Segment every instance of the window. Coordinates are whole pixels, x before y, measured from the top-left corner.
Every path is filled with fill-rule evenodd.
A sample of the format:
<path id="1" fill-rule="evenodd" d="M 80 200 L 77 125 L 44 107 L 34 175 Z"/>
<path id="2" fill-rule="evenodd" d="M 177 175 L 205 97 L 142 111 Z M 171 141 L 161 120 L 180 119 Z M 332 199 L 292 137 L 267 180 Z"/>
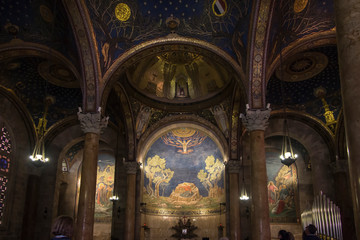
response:
<path id="1" fill-rule="evenodd" d="M 4 214 L 6 206 L 6 200 L 8 187 L 9 179 L 9 174 L 11 159 L 10 160 L 11 146 L 11 142 L 9 133 L 5 127 L 1 127 L 0 140 L 0 224 L 1 226 L 4 222 Z"/>

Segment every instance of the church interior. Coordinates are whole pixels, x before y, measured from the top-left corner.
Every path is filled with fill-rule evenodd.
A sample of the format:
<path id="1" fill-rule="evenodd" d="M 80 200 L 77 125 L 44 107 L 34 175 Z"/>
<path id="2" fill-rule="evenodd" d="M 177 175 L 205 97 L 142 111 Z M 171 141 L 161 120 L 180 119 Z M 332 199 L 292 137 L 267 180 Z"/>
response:
<path id="1" fill-rule="evenodd" d="M 359 76 L 360 52 L 360 4 L 355 1 L 327 0 L 147 0 L 141 1 L 119 0 L 0 0 L 0 137 L 0 239 L 8 240 L 23 239 L 46 240 L 52 238 L 51 227 L 57 216 L 70 215 L 75 221 L 73 240 L 122 240 L 219 239 L 224 236 L 232 240 L 277 240 L 280 228 L 292 232 L 296 239 L 302 239 L 304 227 L 310 223 L 315 225 L 322 239 L 360 239 L 360 142 L 357 134 L 360 130 Z"/>

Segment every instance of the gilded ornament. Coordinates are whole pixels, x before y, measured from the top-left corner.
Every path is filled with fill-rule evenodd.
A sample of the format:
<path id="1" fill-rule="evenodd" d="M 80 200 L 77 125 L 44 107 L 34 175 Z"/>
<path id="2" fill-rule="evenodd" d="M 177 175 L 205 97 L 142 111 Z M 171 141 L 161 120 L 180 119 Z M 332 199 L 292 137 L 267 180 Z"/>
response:
<path id="1" fill-rule="evenodd" d="M 294 11 L 295 13 L 299 13 L 304 10 L 308 3 L 308 0 L 295 0 L 294 5 Z"/>
<path id="2" fill-rule="evenodd" d="M 128 20 L 130 18 L 131 12 L 131 11 L 128 5 L 124 3 L 119 3 L 115 8 L 115 15 L 117 19 L 124 22 Z"/>
<path id="3" fill-rule="evenodd" d="M 327 56 L 322 53 L 318 52 L 307 52 L 303 53 L 299 53 L 294 55 L 285 61 L 282 67 L 276 70 L 276 77 L 284 81 L 292 82 L 296 82 L 306 80 L 315 76 L 324 70 L 328 65 L 328 60 Z"/>
<path id="4" fill-rule="evenodd" d="M 255 40 L 255 46 L 253 50 L 253 57 L 258 55 L 262 58 L 265 48 L 264 42 L 265 38 L 267 24 L 269 16 L 269 12 L 270 0 L 261 1 L 257 22 L 257 26 Z M 256 86 L 255 83 L 257 81 L 262 81 L 263 67 L 261 63 L 256 61 L 256 59 L 253 59 L 252 67 L 253 69 L 253 75 L 251 80 L 252 104 L 252 108 L 258 108 L 262 107 L 262 98 L 263 96 L 261 86 L 263 85 Z"/>

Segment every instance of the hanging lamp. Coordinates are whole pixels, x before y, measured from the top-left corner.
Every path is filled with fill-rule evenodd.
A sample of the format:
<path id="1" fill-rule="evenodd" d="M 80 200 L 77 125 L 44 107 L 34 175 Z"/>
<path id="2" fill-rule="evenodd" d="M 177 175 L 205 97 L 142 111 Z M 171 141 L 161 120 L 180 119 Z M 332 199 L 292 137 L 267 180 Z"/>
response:
<path id="1" fill-rule="evenodd" d="M 43 117 L 39 119 L 38 126 L 37 124 L 36 131 L 36 141 L 34 149 L 32 154 L 29 158 L 34 162 L 48 162 L 49 158 L 45 156 L 45 134 L 47 130 L 46 128 L 47 122 L 46 115 L 47 117 L 48 107 L 55 102 L 55 101 L 54 97 L 50 96 L 46 96 L 45 101 L 45 107 Z"/>
<path id="2" fill-rule="evenodd" d="M 284 124 L 284 134 L 283 138 L 281 156 L 280 154 L 281 163 L 289 167 L 292 164 L 297 160 L 298 155 L 296 154 L 294 154 L 291 143 L 291 139 L 289 135 L 289 130 L 288 128 L 286 116 L 285 115 Z"/>
<path id="3" fill-rule="evenodd" d="M 298 156 L 297 154 L 294 154 L 289 133 L 288 123 L 287 120 L 287 116 L 285 100 L 285 93 L 283 83 L 284 79 L 283 75 L 282 56 L 282 48 L 280 51 L 280 72 L 281 76 L 280 83 L 282 97 L 282 101 L 284 113 L 284 133 L 283 137 L 281 155 L 280 154 L 281 163 L 289 167 L 289 166 L 295 162 Z"/>

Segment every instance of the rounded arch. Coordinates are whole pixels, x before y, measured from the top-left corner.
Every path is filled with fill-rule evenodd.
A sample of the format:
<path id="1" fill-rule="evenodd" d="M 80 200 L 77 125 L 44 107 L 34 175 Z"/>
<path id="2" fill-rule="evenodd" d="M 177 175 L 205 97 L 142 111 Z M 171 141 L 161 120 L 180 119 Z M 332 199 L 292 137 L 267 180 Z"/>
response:
<path id="1" fill-rule="evenodd" d="M 53 49 L 43 45 L 35 43 L 26 42 L 19 39 L 14 39 L 8 43 L 0 45 L 0 56 L 1 54 L 0 60 L 3 61 L 14 58 L 24 57 L 28 57 L 30 56 L 35 57 L 39 57 L 56 61 L 62 63 L 70 69 L 77 79 L 81 79 L 80 75 L 76 67 L 65 57 L 59 52 Z"/>
<path id="2" fill-rule="evenodd" d="M 29 135 L 30 142 L 32 145 L 35 141 L 36 134 L 35 131 L 35 125 L 29 112 L 24 105 L 20 100 L 13 92 L 13 91 L 0 86 L 0 96 L 4 96 L 12 105 L 14 105 L 20 114 L 22 118 L 27 131 L 28 136 Z M 2 110 L 2 115 L 5 116 L 9 116 L 3 111 Z"/>
<path id="3" fill-rule="evenodd" d="M 332 181 L 333 178 L 331 173 L 330 164 L 331 160 L 335 158 L 334 157 L 331 150 L 327 142 L 312 126 L 297 119 L 288 117 L 288 125 L 290 132 L 290 137 L 295 139 L 302 144 L 309 154 L 309 156 L 311 163 L 313 186 L 314 194 L 317 195 L 321 191 L 332 197 L 334 196 L 334 191 Z M 276 136 L 280 136 L 284 135 L 283 125 L 284 123 L 282 118 L 276 117 L 272 117 L 269 121 L 269 125 L 265 132 L 265 137 Z"/>
<path id="4" fill-rule="evenodd" d="M 76 216 L 77 211 L 79 182 L 78 181 L 81 174 L 81 166 L 83 158 L 83 150 L 85 138 L 77 121 L 76 125 L 71 123 L 74 123 L 74 119 L 68 119 L 68 121 L 64 121 L 62 126 L 58 126 L 58 130 L 54 129 L 51 135 L 55 135 L 51 139 L 50 146 L 58 148 L 57 158 L 51 160 L 57 166 L 54 191 L 54 200 L 52 213 L 55 217 L 60 214 L 66 214 Z M 106 152 L 116 156 L 117 142 L 116 127 L 114 124 L 110 124 L 104 131 L 104 134 L 101 135 L 99 141 L 99 152 Z M 63 160 L 67 160 L 68 171 L 64 176 L 62 169 L 62 165 Z M 68 161 L 67 157 L 71 157 L 71 162 Z M 54 133 L 59 132 L 58 135 Z"/>
<path id="5" fill-rule="evenodd" d="M 331 161 L 335 161 L 335 148 L 334 135 L 331 131 L 323 122 L 316 118 L 306 113 L 296 111 L 288 109 L 286 109 L 287 118 L 290 120 L 298 121 L 304 124 L 308 127 L 313 129 L 313 131 L 317 133 L 327 146 L 330 155 Z M 284 111 L 282 110 L 276 110 L 271 112 L 271 119 L 284 119 Z"/>
<path id="6" fill-rule="evenodd" d="M 124 88 L 120 84 L 116 84 L 114 89 L 116 94 L 117 100 L 121 105 L 121 109 L 123 117 L 123 121 L 126 132 L 126 142 L 128 151 L 127 154 L 127 158 L 131 160 L 134 160 L 136 156 L 135 150 L 136 148 L 136 140 L 135 127 L 132 110 L 130 101 L 126 92 Z"/>
<path id="7" fill-rule="evenodd" d="M 150 127 L 142 136 L 138 144 L 137 151 L 137 161 L 143 163 L 144 157 L 151 146 L 157 139 L 165 133 L 172 129 L 177 128 L 183 128 L 187 127 L 196 129 L 201 131 L 207 134 L 216 144 L 219 148 L 223 156 L 225 162 L 227 162 L 229 158 L 229 151 L 227 142 L 221 131 L 209 122 L 199 117 L 192 115 L 183 116 L 181 115 L 164 118 L 156 124 Z"/>
<path id="8" fill-rule="evenodd" d="M 1 127 L 5 126 L 11 137 L 11 146 L 12 150 L 10 155 L 11 159 L 10 164 L 10 178 L 6 187 L 2 182 L 2 186 L 7 188 L 8 193 L 6 197 L 5 207 L 4 224 L 0 227 L 3 232 L 1 235 L 9 236 L 11 235 L 20 237 L 21 232 L 18 231 L 15 226 L 23 225 L 23 219 L 15 216 L 26 214 L 28 209 L 24 208 L 26 200 L 26 192 L 28 181 L 28 176 L 32 174 L 35 175 L 39 172 L 28 157 L 31 153 L 31 149 L 32 139 L 34 139 L 34 129 L 25 109 L 21 103 L 12 93 L 1 87 L 0 90 L 0 96 L 1 114 L 0 119 Z"/>
<path id="9" fill-rule="evenodd" d="M 111 66 L 104 75 L 101 87 L 100 86 L 101 94 L 101 105 L 104 106 L 109 95 L 110 91 L 123 72 L 130 66 L 146 56 L 168 51 L 185 51 L 197 53 L 200 53 L 213 59 L 215 58 L 220 60 L 229 65 L 232 70 L 239 79 L 241 89 L 245 92 L 247 92 L 247 84 L 245 81 L 245 72 L 234 59 L 221 49 L 207 42 L 196 39 L 177 36 L 171 36 L 148 41 L 137 46 L 129 50 L 120 56 Z"/>
<path id="10" fill-rule="evenodd" d="M 69 69 L 74 75 L 77 79 L 81 79 L 80 75 L 77 69 L 69 59 L 68 59 L 59 52 L 47 46 L 35 43 L 27 42 L 23 41 L 19 39 L 14 39 L 8 43 L 0 45 L 0 62 L 8 61 L 16 58 L 37 57 L 45 59 L 54 61 L 56 63 L 60 63 L 69 68 Z M 21 111 L 23 115 L 26 120 L 25 122 L 29 129 L 30 135 L 30 140 L 33 145 L 36 137 L 36 127 L 33 119 L 29 111 L 26 107 L 24 103 L 16 96 L 12 89 L 7 89 L 3 87 L 0 87 L 0 93 L 2 93 L 10 99 L 17 107 Z M 54 125 L 49 128 L 45 135 L 45 141 L 49 142 L 62 130 L 61 128 L 76 124 L 73 117 L 68 118 L 58 122 Z"/>

